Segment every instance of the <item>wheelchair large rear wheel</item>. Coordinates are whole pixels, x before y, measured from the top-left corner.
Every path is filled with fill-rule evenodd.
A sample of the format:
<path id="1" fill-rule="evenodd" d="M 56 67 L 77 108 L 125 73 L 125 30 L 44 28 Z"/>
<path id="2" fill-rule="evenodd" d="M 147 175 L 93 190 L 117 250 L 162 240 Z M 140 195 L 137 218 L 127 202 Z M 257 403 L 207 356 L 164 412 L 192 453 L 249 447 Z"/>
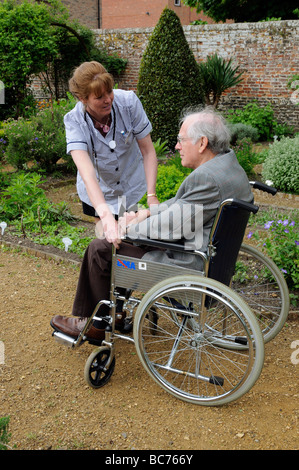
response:
<path id="1" fill-rule="evenodd" d="M 243 244 L 240 249 L 236 265 L 236 270 L 231 287 L 241 296 L 250 307 L 258 320 L 264 339 L 265 343 L 273 339 L 281 330 L 286 322 L 289 310 L 289 293 L 287 285 L 282 273 L 271 259 L 255 248 L 245 244 Z"/>
<path id="2" fill-rule="evenodd" d="M 157 284 L 144 296 L 137 309 L 134 321 L 134 339 L 137 353 L 143 365 L 151 377 L 164 389 L 176 397 L 185 401 L 201 405 L 223 405 L 239 398 L 251 388 L 258 378 L 263 367 L 264 353 L 264 342 L 258 323 L 250 309 L 242 299 L 231 289 L 216 281 L 199 276 L 188 275 L 175 277 L 164 280 Z M 237 343 L 246 344 L 246 348 L 236 349 Z M 152 326 L 152 318 L 156 319 Z"/>

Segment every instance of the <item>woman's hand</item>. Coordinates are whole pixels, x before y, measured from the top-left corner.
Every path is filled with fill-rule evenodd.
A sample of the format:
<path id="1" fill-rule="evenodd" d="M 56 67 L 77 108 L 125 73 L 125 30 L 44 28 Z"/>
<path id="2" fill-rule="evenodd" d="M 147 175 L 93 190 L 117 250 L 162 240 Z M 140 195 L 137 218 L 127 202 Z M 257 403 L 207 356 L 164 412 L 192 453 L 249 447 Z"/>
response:
<path id="1" fill-rule="evenodd" d="M 157 194 L 151 194 L 153 195 L 148 195 L 147 198 L 147 202 L 150 208 L 151 205 L 155 205 L 159 204 L 159 201 L 156 195 Z"/>
<path id="2" fill-rule="evenodd" d="M 120 229 L 117 222 L 112 214 L 108 214 L 101 218 L 100 222 L 101 222 L 103 233 L 106 239 L 109 243 L 112 243 L 118 250 L 120 243 L 121 245 L 121 236 Z"/>

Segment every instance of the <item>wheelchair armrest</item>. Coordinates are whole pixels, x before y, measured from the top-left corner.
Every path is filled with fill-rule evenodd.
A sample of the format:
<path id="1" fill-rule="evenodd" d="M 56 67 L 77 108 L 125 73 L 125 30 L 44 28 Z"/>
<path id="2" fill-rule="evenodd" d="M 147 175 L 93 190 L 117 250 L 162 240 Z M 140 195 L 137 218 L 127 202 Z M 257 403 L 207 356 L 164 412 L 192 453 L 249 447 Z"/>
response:
<path id="1" fill-rule="evenodd" d="M 190 248 L 190 249 L 186 248 L 184 244 L 175 243 L 171 242 L 164 241 L 145 238 L 144 239 L 140 238 L 130 238 L 126 236 L 123 240 L 123 241 L 134 244 L 141 245 L 153 246 L 159 248 L 182 252 L 194 252 L 194 250 Z"/>
<path id="2" fill-rule="evenodd" d="M 267 185 L 267 184 L 262 183 L 258 181 L 250 181 L 250 185 L 254 188 L 261 190 L 265 192 L 267 192 L 273 195 L 274 195 L 277 193 L 277 189 Z"/>

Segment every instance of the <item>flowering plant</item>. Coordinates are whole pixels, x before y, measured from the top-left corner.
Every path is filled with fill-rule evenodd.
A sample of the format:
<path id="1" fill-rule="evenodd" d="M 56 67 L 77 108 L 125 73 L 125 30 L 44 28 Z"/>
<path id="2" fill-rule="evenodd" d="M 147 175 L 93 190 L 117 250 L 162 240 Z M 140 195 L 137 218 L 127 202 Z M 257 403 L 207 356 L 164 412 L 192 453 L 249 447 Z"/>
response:
<path id="1" fill-rule="evenodd" d="M 275 263 L 284 275 L 289 288 L 292 289 L 299 289 L 299 247 L 299 236 L 298 231 L 296 228 L 296 221 L 291 219 L 268 220 L 264 225 L 264 230 L 261 234 L 258 232 L 249 232 L 248 237 L 249 238 L 253 237 L 258 240 L 258 243 L 266 253 Z"/>

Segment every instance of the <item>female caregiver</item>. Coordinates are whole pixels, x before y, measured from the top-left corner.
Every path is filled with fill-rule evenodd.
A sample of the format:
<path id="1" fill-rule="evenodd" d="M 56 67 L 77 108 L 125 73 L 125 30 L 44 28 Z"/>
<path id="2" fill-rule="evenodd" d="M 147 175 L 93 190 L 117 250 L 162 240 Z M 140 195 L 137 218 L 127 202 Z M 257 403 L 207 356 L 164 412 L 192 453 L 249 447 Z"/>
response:
<path id="1" fill-rule="evenodd" d="M 101 233 L 101 227 L 107 240 L 118 248 L 120 241 L 117 218 L 121 201 L 126 211 L 139 201 L 147 190 L 148 205 L 159 204 L 155 193 L 157 170 L 157 158 L 150 134 L 152 128 L 140 101 L 134 92 L 117 89 L 113 89 L 113 78 L 100 63 L 93 61 L 81 64 L 75 71 L 69 82 L 69 87 L 72 94 L 79 100 L 74 109 L 65 115 L 64 120 L 66 132 L 67 152 L 71 154 L 77 168 L 77 190 L 85 214 L 95 216 L 97 224 L 96 232 Z"/>

